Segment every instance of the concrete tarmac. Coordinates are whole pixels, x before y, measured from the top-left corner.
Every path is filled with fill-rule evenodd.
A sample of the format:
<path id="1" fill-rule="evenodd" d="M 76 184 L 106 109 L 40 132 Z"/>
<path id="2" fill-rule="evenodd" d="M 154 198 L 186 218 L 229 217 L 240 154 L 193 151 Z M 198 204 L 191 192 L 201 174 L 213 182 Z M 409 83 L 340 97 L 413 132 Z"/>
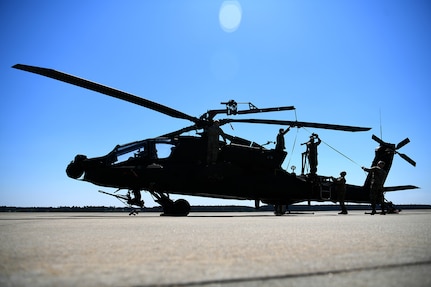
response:
<path id="1" fill-rule="evenodd" d="M 396 215 L 367 215 L 362 211 L 352 211 L 347 215 L 340 215 L 333 211 L 275 216 L 271 213 L 192 213 L 187 217 L 162 217 L 155 213 L 141 213 L 137 216 L 130 216 L 126 213 L 0 213 L 0 286 L 308 286 L 431 286 L 431 210 L 406 210 Z"/>

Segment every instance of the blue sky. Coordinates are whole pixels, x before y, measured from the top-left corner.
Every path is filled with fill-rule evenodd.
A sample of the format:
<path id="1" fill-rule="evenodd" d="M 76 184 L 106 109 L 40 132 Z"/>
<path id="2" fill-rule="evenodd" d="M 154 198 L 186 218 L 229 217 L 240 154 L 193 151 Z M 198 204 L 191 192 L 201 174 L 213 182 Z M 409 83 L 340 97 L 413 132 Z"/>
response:
<path id="1" fill-rule="evenodd" d="M 70 179 L 65 174 L 66 165 L 79 153 L 92 157 L 106 154 L 116 145 L 160 135 L 190 125 L 188 121 L 169 117 L 141 107 L 61 82 L 10 68 L 18 63 L 52 68 L 116 88 L 168 106 L 193 116 L 199 116 L 208 110 L 222 108 L 220 102 L 234 99 L 238 102 L 250 102 L 259 108 L 294 105 L 297 110 L 259 115 L 264 118 L 305 121 L 371 127 L 369 132 L 355 133 L 325 130 L 294 129 L 285 136 L 288 155 L 283 167 L 287 169 L 294 165 L 300 170 L 303 147 L 298 144 L 306 141 L 311 131 L 318 133 L 324 142 L 319 148 L 319 174 L 336 176 L 342 170 L 346 170 L 348 183 L 362 185 L 366 175 L 359 166 L 370 166 L 377 143 L 370 138 L 373 133 L 388 142 L 397 143 L 407 137 L 412 141 L 400 150 L 418 162 L 415 168 L 397 156 L 385 185 L 417 184 L 421 189 L 386 194 L 395 203 L 431 203 L 431 163 L 428 151 L 431 98 L 431 5 L 429 1 L 412 0 L 288 1 L 238 1 L 240 10 L 227 10 L 227 15 L 220 12 L 230 1 L 96 1 L 16 1 L 0 2 L 0 32 L 2 51 L 0 59 L 1 95 L 0 205 L 35 206 L 51 206 L 122 205 L 117 200 L 97 192 L 100 188 L 91 184 Z M 223 126 L 225 132 L 247 138 L 261 144 L 274 139 L 280 126 L 236 124 Z M 198 198 L 186 198 L 193 204 L 234 204 L 238 202 Z M 149 195 L 143 195 L 148 206 L 156 205 Z"/>

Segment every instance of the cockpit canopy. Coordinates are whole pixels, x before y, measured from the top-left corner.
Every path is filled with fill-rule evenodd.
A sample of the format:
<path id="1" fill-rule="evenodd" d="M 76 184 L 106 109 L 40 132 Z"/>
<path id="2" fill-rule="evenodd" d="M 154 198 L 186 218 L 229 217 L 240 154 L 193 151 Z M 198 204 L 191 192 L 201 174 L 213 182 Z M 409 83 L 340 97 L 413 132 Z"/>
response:
<path id="1" fill-rule="evenodd" d="M 167 138 L 154 138 L 130 143 L 122 145 L 117 145 L 108 155 L 110 159 L 110 164 L 120 163 L 132 159 L 138 159 L 151 160 L 167 158 L 170 156 L 176 145 L 175 141 L 171 139 Z"/>

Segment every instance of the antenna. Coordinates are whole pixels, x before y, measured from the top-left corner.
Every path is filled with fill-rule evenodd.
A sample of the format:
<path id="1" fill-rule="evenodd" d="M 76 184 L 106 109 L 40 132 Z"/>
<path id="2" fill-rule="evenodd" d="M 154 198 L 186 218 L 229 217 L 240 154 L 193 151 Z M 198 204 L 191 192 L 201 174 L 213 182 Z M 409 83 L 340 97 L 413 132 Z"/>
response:
<path id="1" fill-rule="evenodd" d="M 382 139 L 383 138 L 382 133 L 382 127 L 381 112 L 381 108 L 379 108 L 379 114 L 380 128 L 380 138 Z"/>

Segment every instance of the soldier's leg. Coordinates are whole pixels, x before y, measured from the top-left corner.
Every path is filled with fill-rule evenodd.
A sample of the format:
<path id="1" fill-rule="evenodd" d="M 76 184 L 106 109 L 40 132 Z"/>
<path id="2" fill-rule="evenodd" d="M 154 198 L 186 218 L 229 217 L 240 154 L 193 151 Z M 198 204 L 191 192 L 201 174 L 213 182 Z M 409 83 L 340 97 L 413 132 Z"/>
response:
<path id="1" fill-rule="evenodd" d="M 384 195 L 383 190 L 379 190 L 379 200 L 381 207 L 382 214 L 385 214 L 385 208 L 384 199 Z"/>
<path id="2" fill-rule="evenodd" d="M 370 193 L 370 197 L 372 212 L 372 214 L 375 214 L 376 212 L 376 195 L 375 190 L 371 189 Z"/>

